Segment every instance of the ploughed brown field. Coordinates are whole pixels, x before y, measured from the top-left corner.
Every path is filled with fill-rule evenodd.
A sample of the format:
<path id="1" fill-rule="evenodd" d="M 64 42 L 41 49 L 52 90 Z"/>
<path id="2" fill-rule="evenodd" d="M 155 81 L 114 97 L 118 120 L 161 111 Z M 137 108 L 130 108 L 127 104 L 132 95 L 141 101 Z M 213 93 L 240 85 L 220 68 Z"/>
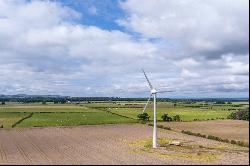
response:
<path id="1" fill-rule="evenodd" d="M 132 124 L 128 125 L 98 125 L 88 126 L 66 127 L 56 127 L 34 128 L 14 129 L 8 130 L 4 129 L 0 129 L 0 164 L 249 164 L 249 149 L 247 148 L 215 141 L 193 136 L 183 134 L 177 132 L 158 129 L 158 143 L 162 146 L 157 149 L 151 149 L 151 143 L 152 127 L 140 124 Z M 176 146 L 167 144 L 174 140 L 180 141 L 183 146 Z"/>
<path id="2" fill-rule="evenodd" d="M 214 120 L 210 121 L 203 121 L 183 122 L 165 122 L 159 123 L 165 126 L 168 126 L 174 129 L 181 130 L 187 130 L 196 133 L 198 133 L 220 137 L 224 139 L 237 140 L 244 141 L 249 143 L 249 121 L 235 120 Z"/>

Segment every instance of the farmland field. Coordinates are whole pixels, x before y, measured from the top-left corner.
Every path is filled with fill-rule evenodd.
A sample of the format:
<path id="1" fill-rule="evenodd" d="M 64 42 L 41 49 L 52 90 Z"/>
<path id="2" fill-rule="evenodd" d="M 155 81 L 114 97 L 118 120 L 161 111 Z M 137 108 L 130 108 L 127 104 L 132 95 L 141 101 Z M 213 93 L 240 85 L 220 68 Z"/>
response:
<path id="1" fill-rule="evenodd" d="M 52 126 L 63 126 L 76 125 L 97 124 L 132 123 L 136 122 L 137 115 L 141 113 L 145 102 L 139 102 L 99 102 L 80 104 L 57 104 L 49 103 L 45 104 L 37 103 L 24 104 L 16 103 L 9 103 L 0 106 L 0 126 L 3 125 L 3 128 L 9 128 L 18 121 L 31 113 L 34 113 L 31 117 L 23 120 L 14 127 Z M 235 102 L 232 104 L 205 104 L 201 102 L 190 103 L 157 102 L 157 117 L 158 121 L 161 121 L 161 115 L 168 113 L 170 116 L 179 115 L 182 121 L 205 120 L 222 119 L 226 119 L 229 114 L 239 108 L 243 108 L 249 105 L 247 102 Z M 153 118 L 152 103 L 150 103 L 146 111 L 150 116 L 150 121 Z"/>
<path id="2" fill-rule="evenodd" d="M 161 120 L 161 116 L 164 114 L 169 114 L 170 116 L 179 115 L 183 121 L 203 120 L 212 119 L 226 119 L 228 115 L 232 112 L 236 111 L 237 109 L 244 108 L 248 106 L 248 102 L 238 102 L 240 103 L 235 102 L 234 104 L 209 104 L 205 105 L 204 103 L 199 102 L 186 104 L 180 103 L 175 106 L 175 103 L 171 102 L 158 102 L 157 105 L 157 120 Z M 111 104 L 103 103 L 87 104 L 83 106 L 85 106 L 91 108 L 96 108 L 127 116 L 133 118 L 137 118 L 137 115 L 141 113 L 143 109 L 144 105 L 144 103 L 143 102 L 139 102 L 121 103 L 117 102 L 119 103 L 109 103 Z M 145 111 L 150 115 L 151 119 L 153 118 L 152 102 Z"/>
<path id="3" fill-rule="evenodd" d="M 58 105 L 32 105 L 20 104 L 16 104 L 18 105 L 5 106 L 1 106 L 0 108 L 0 112 L 19 112 L 17 113 L 24 112 L 35 112 L 33 113 L 40 112 L 75 112 L 85 112 L 89 110 L 87 107 L 83 107 L 72 105 L 62 105 L 64 104 Z"/>
<path id="4" fill-rule="evenodd" d="M 173 165 L 180 164 L 248 164 L 249 160 L 248 153 L 248 148 L 246 148 L 197 137 L 182 134 L 171 131 L 162 130 L 158 130 L 160 148 L 156 149 L 147 148 L 151 146 L 151 141 L 152 127 L 145 125 L 135 124 L 123 125 L 98 125 L 86 126 L 64 127 L 27 128 L 8 130 L 0 129 L 0 164 L 88 164 L 104 164 L 108 165 L 113 164 L 162 164 L 164 165 L 169 164 Z M 183 146 L 169 146 L 168 141 L 177 140 L 182 142 Z"/>
<path id="5" fill-rule="evenodd" d="M 125 123 L 133 123 L 138 121 L 132 119 L 126 118 L 116 115 L 102 111 L 81 106 L 69 105 L 34 105 L 18 104 L 20 105 L 4 106 L 0 107 L 0 126 L 2 123 L 4 128 L 10 128 L 12 124 L 23 118 L 31 113 L 34 113 L 30 118 L 26 119 L 15 127 L 23 127 L 44 126 L 64 126 L 75 125 L 98 124 L 111 124 L 118 123 L 116 124 Z"/>
<path id="6" fill-rule="evenodd" d="M 248 121 L 236 120 L 215 120 L 211 121 L 206 121 L 186 122 L 160 122 L 159 124 L 170 127 L 173 129 L 190 131 L 195 133 L 199 133 L 209 135 L 211 135 L 223 138 L 233 140 L 231 139 L 247 142 L 249 143 L 249 123 Z"/>
<path id="7" fill-rule="evenodd" d="M 3 126 L 3 128 L 11 128 L 13 124 L 16 124 L 14 123 L 25 117 L 29 114 L 27 113 L 16 113 L 0 112 L 0 126 L 4 125 Z"/>
<path id="8" fill-rule="evenodd" d="M 137 124 L 137 115 L 141 113 L 145 102 L 117 102 L 115 103 L 93 103 L 71 104 L 55 104 L 51 103 L 43 104 L 39 103 L 31 104 L 9 103 L 0 106 L 0 126 L 4 127 L 0 131 L 0 164 L 247 164 L 249 161 L 249 148 L 216 141 L 184 134 L 175 130 L 188 130 L 205 134 L 210 134 L 224 138 L 246 141 L 249 137 L 247 132 L 249 128 L 248 122 L 243 121 L 221 120 L 215 119 L 226 119 L 229 114 L 237 109 L 246 107 L 248 103 L 218 104 L 213 104 L 205 105 L 202 103 L 179 103 L 176 105 L 171 102 L 159 102 L 157 106 L 157 117 L 159 124 L 163 124 L 169 126 L 174 130 L 168 130 L 158 129 L 158 138 L 159 150 L 151 149 L 152 145 L 152 127 L 147 125 Z M 166 113 L 172 116 L 179 115 L 184 122 L 161 122 L 161 116 Z M 178 147 L 167 144 L 173 140 L 177 140 L 182 142 L 182 146 Z M 152 120 L 152 104 L 150 104 L 147 110 Z M 196 120 L 208 120 L 210 121 L 193 121 Z"/>
<path id="9" fill-rule="evenodd" d="M 30 118 L 17 125 L 17 127 L 21 127 L 42 126 L 67 126 L 84 125 L 105 124 L 112 124 L 129 123 L 133 123 L 137 122 L 137 121 L 130 119 L 129 119 L 115 115 L 104 112 L 96 112 L 92 111 L 94 112 L 73 113 L 36 113 Z"/>
<path id="10" fill-rule="evenodd" d="M 233 111 L 217 110 L 207 110 L 188 108 L 158 108 L 157 111 L 157 120 L 161 120 L 161 116 L 166 113 L 170 115 L 170 116 L 179 115 L 183 121 L 192 121 L 195 119 L 204 120 L 211 119 L 215 119 L 219 118 L 219 119 L 223 118 L 227 118 L 227 116 Z M 114 109 L 110 109 L 110 111 L 116 113 L 124 115 L 132 118 L 136 118 L 138 114 L 142 113 L 142 109 L 134 108 L 120 108 L 116 109 L 112 108 Z M 152 109 L 147 109 L 146 111 L 150 116 L 152 120 L 153 117 L 153 113 Z"/>

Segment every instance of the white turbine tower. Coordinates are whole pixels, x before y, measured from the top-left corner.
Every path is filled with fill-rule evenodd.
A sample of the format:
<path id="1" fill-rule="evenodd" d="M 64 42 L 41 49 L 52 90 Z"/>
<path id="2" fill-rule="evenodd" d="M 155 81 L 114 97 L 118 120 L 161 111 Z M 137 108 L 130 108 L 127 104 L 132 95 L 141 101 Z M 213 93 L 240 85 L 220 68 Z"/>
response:
<path id="1" fill-rule="evenodd" d="M 154 112 L 154 119 L 153 134 L 153 148 L 157 148 L 157 122 L 156 117 L 157 119 L 156 114 L 156 97 L 157 93 L 171 92 L 173 91 L 158 91 L 153 87 L 148 78 L 146 74 L 143 69 L 142 70 L 147 81 L 149 85 L 150 89 L 150 96 L 147 101 L 147 103 L 146 103 L 142 113 L 144 113 L 150 100 L 153 94 L 154 102 L 153 108 Z"/>

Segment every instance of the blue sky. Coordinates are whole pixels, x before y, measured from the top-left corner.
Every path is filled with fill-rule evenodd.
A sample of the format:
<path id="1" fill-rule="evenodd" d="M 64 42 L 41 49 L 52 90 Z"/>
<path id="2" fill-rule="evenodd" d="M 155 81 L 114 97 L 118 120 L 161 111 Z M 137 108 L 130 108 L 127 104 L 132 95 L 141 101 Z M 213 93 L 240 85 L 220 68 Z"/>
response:
<path id="1" fill-rule="evenodd" d="M 82 24 L 90 26 L 95 26 L 108 30 L 119 30 L 123 31 L 124 29 L 123 27 L 118 25 L 115 21 L 115 20 L 123 18 L 126 16 L 125 12 L 120 8 L 119 7 L 119 2 L 121 1 L 115 0 L 106 0 L 102 1 L 98 0 L 82 0 L 72 1 L 66 0 L 63 0 L 59 1 L 55 1 L 61 3 L 74 9 L 80 13 L 82 14 L 82 18 L 79 21 L 80 24 Z"/>
<path id="2" fill-rule="evenodd" d="M 54 94 L 74 96 L 107 96 L 130 97 L 148 97 L 148 86 L 140 69 L 144 68 L 155 88 L 162 90 L 171 90 L 175 92 L 168 94 L 162 94 L 161 97 L 183 97 L 187 98 L 200 97 L 248 97 L 249 89 L 249 4 L 249 0 L 188 0 L 184 1 L 168 0 L 147 0 L 143 1 L 137 0 L 52 0 L 45 1 L 35 0 L 18 0 L 8 1 L 0 0 L 0 94 L 16 94 L 20 93 L 33 94 Z"/>

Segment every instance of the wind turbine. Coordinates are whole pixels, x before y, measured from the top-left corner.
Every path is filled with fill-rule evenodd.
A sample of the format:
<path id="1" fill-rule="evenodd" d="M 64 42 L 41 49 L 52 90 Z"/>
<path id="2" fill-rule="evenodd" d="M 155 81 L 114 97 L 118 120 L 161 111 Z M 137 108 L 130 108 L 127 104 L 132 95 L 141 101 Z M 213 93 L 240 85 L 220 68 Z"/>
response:
<path id="1" fill-rule="evenodd" d="M 156 97 L 157 93 L 171 92 L 173 91 L 158 91 L 153 87 L 148 78 L 146 74 L 142 68 L 142 72 L 143 72 L 146 79 L 149 85 L 150 89 L 150 97 L 148 98 L 147 103 L 146 103 L 142 113 L 144 113 L 150 100 L 153 94 L 154 102 L 153 108 L 154 112 L 154 119 L 153 134 L 153 148 L 157 148 L 157 127 L 156 112 Z"/>

